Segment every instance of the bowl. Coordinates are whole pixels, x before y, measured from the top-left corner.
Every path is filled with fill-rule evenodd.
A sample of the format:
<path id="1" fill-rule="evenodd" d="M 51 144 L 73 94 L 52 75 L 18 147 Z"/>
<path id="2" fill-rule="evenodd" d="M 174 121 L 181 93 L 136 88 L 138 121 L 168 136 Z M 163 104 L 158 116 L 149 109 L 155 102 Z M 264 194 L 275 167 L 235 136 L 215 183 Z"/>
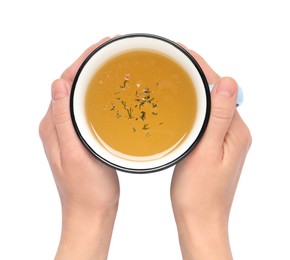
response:
<path id="1" fill-rule="evenodd" d="M 210 109 L 210 90 L 205 76 L 197 61 L 192 57 L 188 51 L 173 41 L 162 36 L 142 33 L 135 33 L 119 36 L 108 41 L 97 47 L 85 60 L 80 67 L 73 82 L 70 100 L 70 108 L 73 125 L 78 136 L 83 144 L 96 159 L 120 171 L 139 174 L 160 171 L 172 166 L 187 156 L 194 148 L 203 136 L 209 119 Z"/>

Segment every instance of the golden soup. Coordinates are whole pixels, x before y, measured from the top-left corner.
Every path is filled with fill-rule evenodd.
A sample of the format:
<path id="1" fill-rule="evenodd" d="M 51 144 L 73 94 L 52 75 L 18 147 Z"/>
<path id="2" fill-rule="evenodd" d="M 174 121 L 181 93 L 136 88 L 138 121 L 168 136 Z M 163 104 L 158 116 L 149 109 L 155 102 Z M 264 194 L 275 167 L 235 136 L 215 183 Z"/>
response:
<path id="1" fill-rule="evenodd" d="M 86 96 L 85 105 L 87 120 L 92 132 L 96 134 L 96 138 L 111 149 L 123 154 L 133 156 L 150 156 L 161 153 L 174 147 L 184 139 L 193 126 L 197 108 L 196 94 L 194 90 L 192 81 L 185 71 L 171 59 L 159 53 L 138 50 L 124 53 L 113 58 L 107 62 L 97 71 L 89 85 Z"/>

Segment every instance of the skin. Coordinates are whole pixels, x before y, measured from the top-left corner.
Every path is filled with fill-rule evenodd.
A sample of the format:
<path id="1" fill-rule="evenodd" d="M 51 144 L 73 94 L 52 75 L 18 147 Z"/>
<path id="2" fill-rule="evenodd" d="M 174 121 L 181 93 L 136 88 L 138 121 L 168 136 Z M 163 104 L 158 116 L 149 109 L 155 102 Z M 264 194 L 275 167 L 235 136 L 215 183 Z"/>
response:
<path id="1" fill-rule="evenodd" d="M 235 108 L 235 102 L 237 94 L 237 84 L 232 78 L 220 78 L 198 54 L 189 50 L 192 56 L 197 59 L 204 71 L 209 83 L 216 83 L 211 95 L 212 101 L 212 109 L 208 127 L 202 140 L 190 155 L 175 167 L 171 187 L 171 198 L 178 231 L 183 259 L 190 260 L 232 259 L 228 235 L 228 219 L 235 192 L 246 155 L 251 143 L 251 134 Z M 62 209 L 62 231 L 58 249 L 56 253 L 55 259 L 68 260 L 80 259 L 87 260 L 96 259 L 100 260 L 107 259 L 114 224 L 117 211 L 120 192 L 119 183 L 116 171 L 106 166 L 94 158 L 83 146 L 76 135 L 71 121 L 69 107 L 69 97 L 73 80 L 79 67 L 86 57 L 99 45 L 110 38 L 106 38 L 87 49 L 59 78 L 53 82 L 51 91 L 52 97 L 48 110 L 40 124 L 39 131 L 46 155 L 59 193 Z"/>
<path id="2" fill-rule="evenodd" d="M 228 234 L 228 223 L 230 211 L 235 193 L 246 156 L 251 144 L 251 136 L 249 130 L 236 109 L 237 87 L 237 83 L 231 78 L 222 78 L 210 68 L 208 64 L 197 54 L 189 49 L 192 56 L 195 57 L 202 67 L 209 83 L 215 83 L 215 86 L 211 93 L 212 107 L 208 126 L 204 136 L 194 151 L 185 159 L 176 166 L 174 172 L 171 185 L 171 200 L 178 230 L 181 249 L 184 260 L 211 260 L 232 259 Z"/>
<path id="3" fill-rule="evenodd" d="M 72 125 L 69 108 L 69 95 L 73 79 L 81 63 L 95 47 L 109 39 L 105 38 L 100 42 L 86 50 L 81 57 L 68 68 L 52 85 L 52 99 L 47 112 L 40 124 L 39 131 L 46 155 L 49 162 L 60 197 L 62 208 L 62 231 L 59 245 L 55 259 L 85 259 L 107 259 L 108 252 L 115 218 L 117 212 L 119 196 L 119 181 L 115 170 L 106 166 L 91 156 L 78 139 Z"/>

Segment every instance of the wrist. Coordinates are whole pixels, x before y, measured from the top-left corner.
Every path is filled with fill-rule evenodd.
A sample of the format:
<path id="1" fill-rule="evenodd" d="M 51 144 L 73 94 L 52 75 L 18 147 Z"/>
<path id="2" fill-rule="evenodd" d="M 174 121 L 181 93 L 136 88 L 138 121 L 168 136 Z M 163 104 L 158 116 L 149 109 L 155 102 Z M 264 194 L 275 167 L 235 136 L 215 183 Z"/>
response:
<path id="1" fill-rule="evenodd" d="M 55 259 L 65 260 L 84 259 L 84 260 L 97 259 L 103 260 L 107 259 L 113 228 L 117 211 L 117 207 L 112 207 L 93 212 L 84 212 L 80 210 L 63 210 L 62 215 L 62 229 L 60 241 L 57 253 Z"/>
<path id="2" fill-rule="evenodd" d="M 180 244 L 183 257 L 184 260 L 231 260 L 232 258 L 228 234 L 228 225 L 227 221 L 214 219 L 197 219 L 193 217 L 186 215 L 188 216 L 176 216 L 176 221 L 177 225 Z"/>

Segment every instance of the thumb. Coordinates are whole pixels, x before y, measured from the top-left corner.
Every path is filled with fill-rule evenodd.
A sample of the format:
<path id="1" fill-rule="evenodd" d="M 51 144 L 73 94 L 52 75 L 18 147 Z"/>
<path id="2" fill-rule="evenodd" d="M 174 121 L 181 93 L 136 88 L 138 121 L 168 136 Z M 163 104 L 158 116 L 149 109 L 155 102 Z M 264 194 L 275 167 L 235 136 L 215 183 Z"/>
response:
<path id="1" fill-rule="evenodd" d="M 238 88 L 237 84 L 234 79 L 228 77 L 222 78 L 217 81 L 212 91 L 211 96 L 211 101 L 212 105 L 211 108 L 211 112 L 209 122 L 203 139 L 206 144 L 207 148 L 215 151 L 222 149 L 225 137 L 230 126 L 236 107 L 236 101 Z"/>
<path id="2" fill-rule="evenodd" d="M 51 91 L 52 99 L 53 117 L 55 125 L 57 128 L 63 124 L 67 123 L 70 119 L 69 108 L 69 94 L 68 85 L 66 81 L 62 79 L 58 79 L 53 82 Z"/>
<path id="3" fill-rule="evenodd" d="M 57 133 L 60 145 L 62 147 L 70 145 L 70 143 L 76 138 L 72 138 L 75 134 L 72 123 L 70 114 L 69 97 L 69 88 L 70 90 L 69 84 L 66 80 L 62 79 L 57 79 L 59 80 L 54 81 L 52 85 L 52 106 L 53 118 Z"/>

